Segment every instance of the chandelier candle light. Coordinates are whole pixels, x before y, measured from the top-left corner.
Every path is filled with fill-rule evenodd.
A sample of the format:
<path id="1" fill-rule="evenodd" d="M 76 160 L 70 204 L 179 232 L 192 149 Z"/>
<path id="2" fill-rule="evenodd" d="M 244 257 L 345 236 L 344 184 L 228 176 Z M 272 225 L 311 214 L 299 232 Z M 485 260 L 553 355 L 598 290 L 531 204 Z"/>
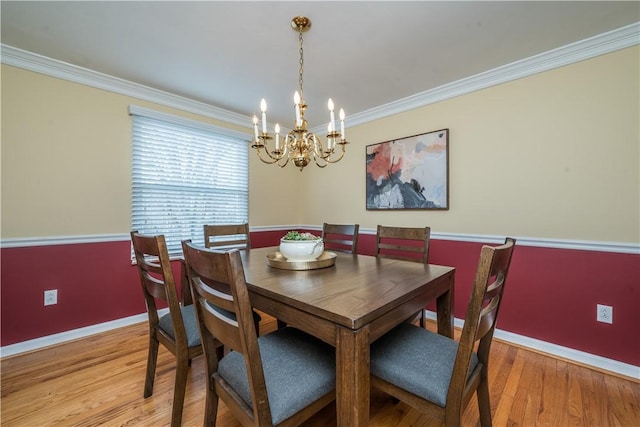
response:
<path id="1" fill-rule="evenodd" d="M 339 109 L 340 131 L 336 129 L 334 106 L 333 100 L 329 99 L 327 104 L 330 117 L 328 128 L 326 148 L 316 135 L 308 130 L 308 125 L 304 115 L 307 107 L 303 99 L 303 75 L 304 65 L 302 33 L 308 30 L 311 26 L 311 21 L 305 17 L 297 16 L 291 22 L 291 26 L 299 35 L 299 51 L 300 55 L 299 64 L 299 89 L 294 93 L 295 127 L 280 139 L 280 126 L 276 123 L 274 127 L 275 139 L 272 149 L 269 148 L 270 142 L 274 137 L 268 133 L 266 115 L 267 107 L 265 99 L 260 101 L 261 119 L 261 131 L 258 126 L 259 121 L 257 116 L 253 115 L 254 140 L 251 147 L 255 149 L 261 161 L 268 164 L 276 164 L 281 167 L 286 166 L 290 159 L 301 170 L 310 163 L 312 157 L 317 166 L 324 168 L 330 163 L 336 163 L 344 157 L 346 144 L 344 120 L 345 114 L 343 109 Z M 263 149 L 268 158 L 262 156 Z M 335 148 L 339 145 L 340 149 Z"/>

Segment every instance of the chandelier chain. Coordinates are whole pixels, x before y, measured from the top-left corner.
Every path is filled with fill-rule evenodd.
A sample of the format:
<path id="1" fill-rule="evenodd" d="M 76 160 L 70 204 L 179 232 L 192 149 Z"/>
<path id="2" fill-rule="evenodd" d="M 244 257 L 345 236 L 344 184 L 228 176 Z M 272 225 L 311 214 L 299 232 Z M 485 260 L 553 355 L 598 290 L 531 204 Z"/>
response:
<path id="1" fill-rule="evenodd" d="M 299 31 L 299 52 L 300 56 L 299 63 L 300 64 L 299 71 L 299 90 L 301 98 L 302 100 L 303 98 L 303 75 L 304 67 L 303 44 L 303 40 L 302 31 Z"/>

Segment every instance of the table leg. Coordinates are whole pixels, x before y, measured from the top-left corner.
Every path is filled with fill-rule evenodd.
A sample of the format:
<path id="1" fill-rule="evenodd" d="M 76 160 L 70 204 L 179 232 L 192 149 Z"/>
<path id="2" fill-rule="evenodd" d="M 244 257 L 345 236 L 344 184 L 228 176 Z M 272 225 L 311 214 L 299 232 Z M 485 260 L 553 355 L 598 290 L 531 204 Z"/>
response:
<path id="1" fill-rule="evenodd" d="M 448 277 L 449 282 L 448 291 L 442 294 L 438 297 L 436 302 L 437 308 L 437 325 L 439 334 L 452 338 L 454 337 L 453 331 L 454 317 L 454 303 L 455 277 L 453 271 Z"/>
<path id="2" fill-rule="evenodd" d="M 337 423 L 338 427 L 367 427 L 369 422 L 370 386 L 369 326 L 356 331 L 340 327 L 338 328 L 336 352 L 336 391 Z"/>

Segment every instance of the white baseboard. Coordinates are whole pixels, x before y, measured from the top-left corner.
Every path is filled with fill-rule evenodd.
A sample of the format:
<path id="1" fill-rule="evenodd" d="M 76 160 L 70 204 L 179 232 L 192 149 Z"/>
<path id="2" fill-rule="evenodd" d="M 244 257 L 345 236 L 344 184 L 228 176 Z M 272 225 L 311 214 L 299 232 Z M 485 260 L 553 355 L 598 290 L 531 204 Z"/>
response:
<path id="1" fill-rule="evenodd" d="M 640 366 L 632 365 L 573 349 L 502 330 L 496 328 L 494 335 L 495 338 L 516 345 L 575 362 L 580 364 L 607 371 L 638 380 L 640 380 Z M 425 310 L 426 319 L 437 320 L 436 312 Z M 454 327 L 463 328 L 464 322 L 462 319 L 454 318 Z"/>
<path id="2" fill-rule="evenodd" d="M 554 344 L 513 333 L 496 329 L 494 334 L 495 338 L 520 346 L 575 362 L 635 379 L 640 381 L 640 367 Z M 137 315 L 73 330 L 51 335 L 6 346 L 0 348 L 0 354 L 1 358 L 31 351 L 104 332 L 126 326 L 147 321 L 146 312 Z M 427 319 L 436 320 L 436 313 L 425 309 Z M 461 319 L 455 318 L 453 326 L 462 328 L 464 323 Z M 158 312 L 160 316 L 166 313 L 169 309 L 163 309 Z"/>
<path id="3" fill-rule="evenodd" d="M 2 358 L 43 348 L 86 337 L 100 333 L 135 324 L 149 321 L 146 313 L 140 314 L 102 323 L 59 333 L 14 344 L 0 347 L 0 358 Z M 168 308 L 158 310 L 158 315 L 161 316 L 168 312 Z"/>

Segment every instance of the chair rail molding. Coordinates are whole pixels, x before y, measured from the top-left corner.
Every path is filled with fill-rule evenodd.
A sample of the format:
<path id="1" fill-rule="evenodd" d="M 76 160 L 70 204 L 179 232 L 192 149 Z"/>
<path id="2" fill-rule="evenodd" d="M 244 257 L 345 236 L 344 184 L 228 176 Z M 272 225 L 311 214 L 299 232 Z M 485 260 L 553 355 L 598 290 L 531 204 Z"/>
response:
<path id="1" fill-rule="evenodd" d="M 519 246 L 524 246 L 604 252 L 621 253 L 640 255 L 640 243 L 615 242 L 599 241 L 528 237 L 514 236 L 517 240 Z M 130 241 L 129 233 L 117 234 L 85 235 L 17 238 L 6 238 L 0 240 L 0 248 L 10 248 L 72 244 L 80 244 L 108 242 Z M 504 242 L 504 236 L 435 232 L 431 232 L 431 240 L 441 240 L 498 244 Z M 302 229 L 322 232 L 322 225 L 291 224 L 287 225 L 250 227 L 250 231 L 254 233 L 276 231 L 281 231 L 285 232 L 294 229 Z M 376 235 L 376 229 L 361 227 L 359 234 Z"/>
<path id="2" fill-rule="evenodd" d="M 56 236 L 46 237 L 5 238 L 0 240 L 0 248 L 4 249 L 9 248 L 59 245 L 76 244 L 99 243 L 126 241 L 130 241 L 130 235 L 125 233 L 121 234 L 109 234 L 87 235 Z"/>

